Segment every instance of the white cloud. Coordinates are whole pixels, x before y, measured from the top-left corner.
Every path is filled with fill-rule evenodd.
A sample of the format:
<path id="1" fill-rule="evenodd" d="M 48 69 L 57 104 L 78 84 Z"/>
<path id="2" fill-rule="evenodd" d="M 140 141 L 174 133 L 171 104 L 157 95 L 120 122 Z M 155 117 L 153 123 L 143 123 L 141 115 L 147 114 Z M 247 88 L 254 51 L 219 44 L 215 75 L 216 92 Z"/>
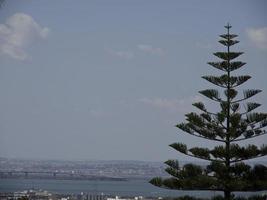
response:
<path id="1" fill-rule="evenodd" d="M 144 44 L 141 44 L 137 45 L 137 47 L 139 50 L 144 52 L 147 53 L 155 55 L 163 55 L 164 53 L 163 49 L 158 47 L 154 47 L 150 45 Z"/>
<path id="2" fill-rule="evenodd" d="M 25 60 L 29 58 L 29 56 L 24 49 L 29 45 L 36 39 L 42 39 L 46 38 L 50 31 L 48 27 L 42 27 L 30 16 L 26 14 L 22 13 L 16 13 L 10 17 L 6 20 L 5 24 L 0 24 L 0 54 L 9 56 L 14 59 L 21 60 Z"/>
<path id="3" fill-rule="evenodd" d="M 121 58 L 126 59 L 132 59 L 134 57 L 134 53 L 130 51 L 123 51 L 121 50 L 119 51 L 108 48 L 105 48 L 105 49 L 110 55 Z"/>
<path id="4" fill-rule="evenodd" d="M 195 102 L 202 101 L 203 103 L 203 99 L 201 96 L 197 95 L 196 96 L 187 98 L 180 99 L 176 99 L 158 98 L 143 98 L 138 101 L 141 102 L 147 105 L 152 106 L 156 108 L 162 109 L 167 111 L 178 112 L 186 112 L 190 109 L 192 109 L 192 103 Z"/>
<path id="5" fill-rule="evenodd" d="M 262 49 L 267 49 L 267 27 L 262 27 L 264 28 L 257 28 L 259 29 L 253 28 L 251 28 L 247 30 L 247 35 L 248 37 L 255 46 Z"/>

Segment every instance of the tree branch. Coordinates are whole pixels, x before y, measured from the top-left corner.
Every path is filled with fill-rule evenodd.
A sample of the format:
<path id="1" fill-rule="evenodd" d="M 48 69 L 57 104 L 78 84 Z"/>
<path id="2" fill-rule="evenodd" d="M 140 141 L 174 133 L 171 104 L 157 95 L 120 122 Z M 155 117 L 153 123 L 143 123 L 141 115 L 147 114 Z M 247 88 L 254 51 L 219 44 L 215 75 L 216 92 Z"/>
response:
<path id="1" fill-rule="evenodd" d="M 210 140 L 215 141 L 221 142 L 225 142 L 226 141 L 222 140 L 214 138 L 214 139 L 206 137 L 199 135 L 197 135 L 193 133 L 188 133 L 187 131 L 188 134 L 201 138 Z M 195 130 L 195 132 L 196 132 L 196 131 Z"/>
<path id="2" fill-rule="evenodd" d="M 244 140 L 249 139 L 260 136 L 267 134 L 267 132 L 264 132 L 264 133 L 256 135 L 254 135 L 250 137 L 246 138 L 246 137 L 238 139 L 237 138 L 241 136 L 239 136 L 237 137 L 232 140 L 231 141 L 231 142 L 235 142 Z M 246 132 L 242 133 L 243 134 Z M 260 129 L 259 127 L 258 129 Z"/>
<path id="3" fill-rule="evenodd" d="M 225 163 L 224 162 L 223 160 L 214 159 L 210 158 L 206 158 L 197 156 L 191 154 L 180 152 L 181 153 L 182 153 L 188 156 L 200 159 L 209 161 L 213 161 Z"/>
<path id="4" fill-rule="evenodd" d="M 259 156 L 255 156 L 247 158 L 237 159 L 230 161 L 230 163 L 234 163 L 242 161 L 247 160 L 258 158 L 265 156 L 267 155 L 257 155 Z"/>

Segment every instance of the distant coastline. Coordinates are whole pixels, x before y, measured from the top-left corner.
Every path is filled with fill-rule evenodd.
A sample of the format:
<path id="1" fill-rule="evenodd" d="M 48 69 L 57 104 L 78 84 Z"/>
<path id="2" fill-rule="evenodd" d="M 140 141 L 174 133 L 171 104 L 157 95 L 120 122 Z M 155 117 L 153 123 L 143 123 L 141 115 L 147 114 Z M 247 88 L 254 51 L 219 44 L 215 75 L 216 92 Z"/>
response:
<path id="1" fill-rule="evenodd" d="M 47 176 L 34 175 L 26 176 L 21 174 L 19 175 L 11 175 L 0 173 L 0 180 L 10 179 L 14 179 L 16 180 L 21 179 L 38 180 L 81 180 L 98 181 L 127 181 L 127 179 L 125 178 L 114 177 L 96 176 L 60 176 L 62 177 L 56 176 L 57 177 L 47 175 Z"/>
<path id="2" fill-rule="evenodd" d="M 53 160 L 46 160 L 22 159 L 6 158 L 0 157 L 0 179 L 46 179 L 69 180 L 98 180 L 125 181 L 129 179 L 148 179 L 152 177 L 159 176 L 164 177 L 169 175 L 165 171 L 166 166 L 165 166 L 164 162 L 138 161 L 127 160 L 123 161 L 118 161 L 114 160 L 106 161 L 102 160 L 98 161 L 97 160 L 81 161 Z M 203 166 L 207 165 L 209 162 L 202 162 L 194 161 L 193 163 Z M 181 166 L 192 161 L 180 161 L 179 163 Z M 257 161 L 253 162 L 253 161 L 248 164 L 254 165 Z M 266 165 L 267 163 L 265 160 L 260 163 Z"/>

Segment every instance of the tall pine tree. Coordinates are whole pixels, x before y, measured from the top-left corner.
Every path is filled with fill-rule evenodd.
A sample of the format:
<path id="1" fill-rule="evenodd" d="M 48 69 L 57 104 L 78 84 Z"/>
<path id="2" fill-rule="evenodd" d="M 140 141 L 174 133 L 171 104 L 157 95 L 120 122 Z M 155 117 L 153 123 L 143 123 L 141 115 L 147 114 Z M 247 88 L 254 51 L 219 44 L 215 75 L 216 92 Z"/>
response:
<path id="1" fill-rule="evenodd" d="M 227 31 L 226 34 L 220 35 L 221 40 L 218 42 L 226 47 L 226 51 L 213 53 L 215 56 L 222 60 L 218 62 L 209 62 L 208 64 L 222 72 L 221 76 L 203 76 L 202 78 L 222 89 L 208 89 L 200 91 L 201 94 L 218 104 L 219 112 L 210 112 L 202 102 L 197 102 L 192 105 L 200 110 L 200 113 L 192 112 L 185 115 L 187 122 L 178 124 L 177 127 L 186 133 L 201 138 L 208 140 L 215 141 L 220 144 L 211 149 L 198 147 L 188 148 L 186 144 L 180 143 L 174 143 L 170 145 L 174 149 L 183 154 L 208 161 L 210 161 L 206 167 L 202 167 L 195 164 L 187 164 L 180 166 L 178 160 L 169 160 L 164 163 L 168 166 L 165 171 L 172 176 L 169 178 L 163 179 L 159 177 L 154 178 L 150 181 L 153 185 L 165 188 L 180 190 L 204 190 L 223 191 L 226 200 L 230 200 L 233 191 L 259 191 L 267 189 L 267 167 L 259 164 L 252 166 L 244 162 L 251 159 L 261 157 L 267 155 L 267 145 L 257 146 L 253 144 L 240 146 L 241 141 L 246 140 L 263 135 L 267 133 L 264 129 L 267 125 L 267 113 L 261 113 L 253 111 L 261 105 L 250 101 L 250 98 L 262 91 L 255 89 L 251 89 L 243 90 L 241 95 L 237 87 L 252 78 L 248 75 L 235 76 L 233 72 L 244 66 L 244 62 L 233 60 L 244 53 L 238 52 L 230 51 L 230 47 L 240 42 L 234 39 L 238 36 L 229 32 L 231 27 L 229 24 L 225 27 Z"/>

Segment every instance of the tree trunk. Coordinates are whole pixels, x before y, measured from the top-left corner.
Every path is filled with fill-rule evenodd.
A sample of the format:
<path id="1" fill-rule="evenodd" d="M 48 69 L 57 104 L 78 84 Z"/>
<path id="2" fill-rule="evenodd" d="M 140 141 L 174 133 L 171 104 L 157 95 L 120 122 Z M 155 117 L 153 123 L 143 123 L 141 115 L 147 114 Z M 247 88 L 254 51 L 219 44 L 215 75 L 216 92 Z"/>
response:
<path id="1" fill-rule="evenodd" d="M 224 196 L 225 200 L 231 200 L 231 191 L 227 190 L 224 191 Z"/>
<path id="2" fill-rule="evenodd" d="M 231 192 L 228 187 L 228 186 L 230 179 L 230 117 L 231 113 L 230 112 L 231 102 L 229 94 L 230 88 L 231 90 L 230 75 L 230 60 L 228 57 L 227 64 L 228 68 L 227 75 L 228 79 L 227 88 L 227 94 L 228 92 L 227 99 L 227 129 L 226 140 L 225 151 L 226 149 L 225 163 L 227 171 L 226 178 L 225 176 L 226 182 L 225 188 L 226 190 L 224 192 L 225 200 L 230 200 L 231 196 Z M 230 47 L 228 44 L 227 49 L 227 53 L 229 56 L 230 52 Z M 227 34 L 229 37 L 229 28 L 227 28 Z M 230 38 L 228 37 L 227 41 L 230 42 Z"/>

